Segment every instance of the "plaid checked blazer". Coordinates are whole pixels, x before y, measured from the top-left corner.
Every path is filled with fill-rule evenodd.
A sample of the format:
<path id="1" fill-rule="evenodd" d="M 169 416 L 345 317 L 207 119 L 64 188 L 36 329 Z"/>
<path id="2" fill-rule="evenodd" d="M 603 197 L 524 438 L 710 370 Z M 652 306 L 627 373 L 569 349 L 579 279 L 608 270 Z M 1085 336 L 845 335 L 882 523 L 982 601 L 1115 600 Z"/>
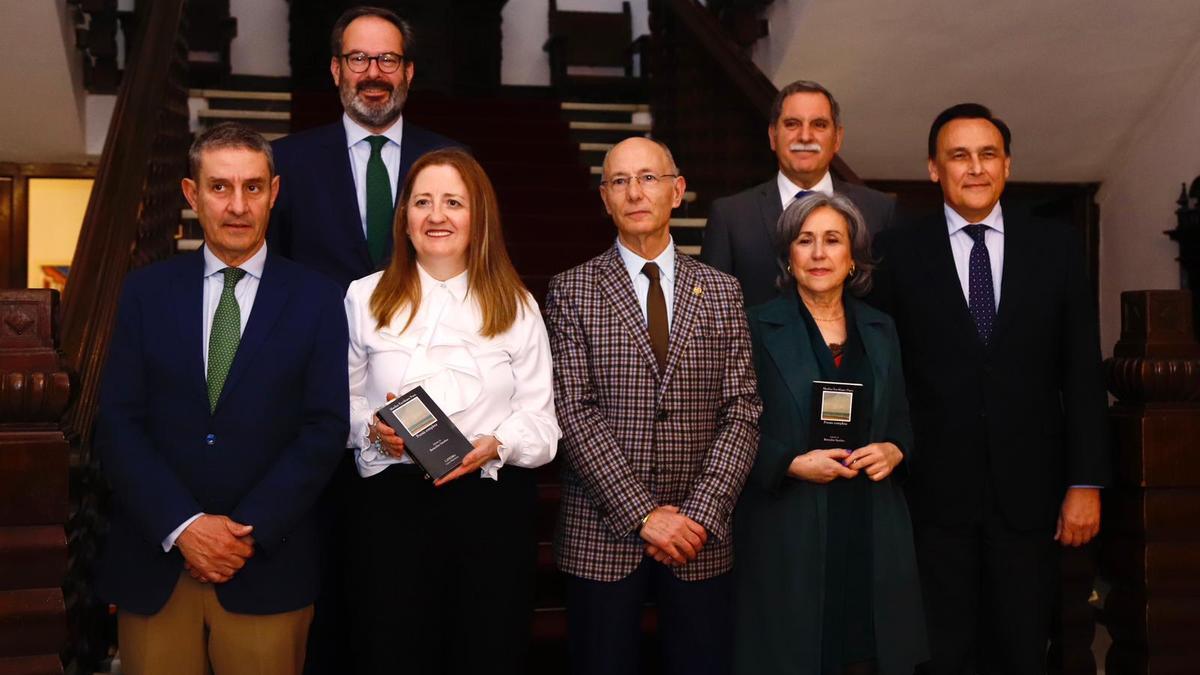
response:
<path id="1" fill-rule="evenodd" d="M 666 367 L 660 377 L 641 310 L 626 268 L 615 246 L 607 252 L 552 279 L 545 309 L 553 356 L 556 409 L 563 432 L 563 490 L 556 534 L 556 562 L 561 571 L 591 580 L 616 581 L 630 574 L 642 560 L 645 545 L 638 533 L 642 517 L 659 505 L 674 505 L 705 528 L 710 537 L 697 559 L 673 571 L 682 580 L 702 580 L 728 571 L 733 563 L 731 514 L 756 453 L 760 407 L 740 286 L 734 279 L 677 251 L 674 306 Z"/>

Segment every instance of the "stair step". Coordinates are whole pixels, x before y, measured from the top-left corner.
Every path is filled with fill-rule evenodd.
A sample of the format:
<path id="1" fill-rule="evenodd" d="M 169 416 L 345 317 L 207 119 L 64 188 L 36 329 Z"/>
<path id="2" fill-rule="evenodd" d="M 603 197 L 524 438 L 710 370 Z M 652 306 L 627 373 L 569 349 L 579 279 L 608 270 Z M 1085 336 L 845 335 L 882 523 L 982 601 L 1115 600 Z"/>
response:
<path id="1" fill-rule="evenodd" d="M 705 229 L 707 218 L 690 218 L 680 217 L 678 218 L 672 218 L 670 222 L 671 227 L 694 229 Z"/>
<path id="2" fill-rule="evenodd" d="M 202 119 L 243 120 L 284 121 L 290 121 L 292 113 L 283 111 L 241 110 L 211 109 L 197 110 L 197 116 Z"/>
<path id="3" fill-rule="evenodd" d="M 218 89 L 191 89 L 188 97 L 196 98 L 219 99 L 236 99 L 262 101 L 285 101 L 290 102 L 292 97 L 290 92 L 243 91 Z"/>
<path id="4" fill-rule="evenodd" d="M 651 124 L 647 123 L 625 122 L 600 122 L 570 121 L 569 128 L 574 131 L 617 131 L 640 132 L 649 132 L 651 129 Z"/>
<path id="5" fill-rule="evenodd" d="M 700 255 L 701 249 L 701 245 L 677 245 L 677 249 L 678 251 L 690 256 L 696 257 Z"/>
<path id="6" fill-rule="evenodd" d="M 613 148 L 615 144 L 611 143 L 583 142 L 578 144 L 581 152 L 607 152 Z"/>
<path id="7" fill-rule="evenodd" d="M 625 112 L 629 113 L 650 112 L 650 106 L 647 104 L 625 103 L 601 103 L 579 102 L 563 102 L 560 107 L 564 111 L 573 112 L 577 111 L 596 112 Z"/>

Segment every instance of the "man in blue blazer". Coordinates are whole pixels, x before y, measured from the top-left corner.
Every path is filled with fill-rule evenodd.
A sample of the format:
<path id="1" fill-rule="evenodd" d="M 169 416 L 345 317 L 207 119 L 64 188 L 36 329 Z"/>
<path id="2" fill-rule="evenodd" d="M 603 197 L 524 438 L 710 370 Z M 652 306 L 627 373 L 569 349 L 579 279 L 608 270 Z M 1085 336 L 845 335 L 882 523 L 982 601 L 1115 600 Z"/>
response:
<path id="1" fill-rule="evenodd" d="M 345 289 L 350 282 L 381 269 L 391 252 L 394 205 L 409 169 L 419 156 L 438 148 L 459 145 L 453 141 L 404 121 L 402 112 L 414 71 L 412 59 L 413 36 L 410 24 L 390 10 L 373 7 L 353 7 L 336 21 L 331 38 L 331 73 L 345 111 L 339 122 L 290 135 L 274 142 L 275 157 L 282 184 L 279 199 L 271 216 L 270 241 L 274 251 L 331 277 Z"/>
<path id="2" fill-rule="evenodd" d="M 122 660 L 127 673 L 260 673 L 298 674 L 303 667 L 305 643 L 318 585 L 318 547 L 312 507 L 337 463 L 348 434 L 347 329 L 338 285 L 267 250 L 264 234 L 281 179 L 274 174 L 270 147 L 259 134 L 234 124 L 222 124 L 199 136 L 190 150 L 191 176 L 182 187 L 204 230 L 206 244 L 200 252 L 181 255 L 130 273 L 123 290 L 101 390 L 95 445 L 113 489 L 111 528 L 98 575 L 100 596 L 117 605 Z"/>

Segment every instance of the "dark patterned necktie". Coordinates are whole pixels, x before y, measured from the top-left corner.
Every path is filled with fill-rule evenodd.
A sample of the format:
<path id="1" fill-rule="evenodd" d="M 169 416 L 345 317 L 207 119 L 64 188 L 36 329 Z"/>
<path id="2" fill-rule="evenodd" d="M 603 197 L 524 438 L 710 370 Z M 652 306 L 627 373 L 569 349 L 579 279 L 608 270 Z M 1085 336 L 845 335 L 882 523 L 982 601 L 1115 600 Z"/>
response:
<path id="1" fill-rule="evenodd" d="M 211 325 L 209 342 L 207 372 L 207 386 L 210 405 L 210 412 L 214 411 L 239 344 L 241 335 L 241 324 L 240 309 L 234 293 L 235 286 L 246 274 L 244 269 L 226 267 L 222 270 L 224 277 L 224 285 Z"/>
<path id="2" fill-rule="evenodd" d="M 963 228 L 974 242 L 969 256 L 968 301 L 969 309 L 976 326 L 979 337 L 985 346 L 990 344 L 996 312 L 993 280 L 989 253 L 985 241 L 985 236 L 988 226 L 983 224 L 971 224 Z"/>
<path id="3" fill-rule="evenodd" d="M 661 372 L 665 366 L 668 347 L 668 335 L 669 331 L 665 298 L 660 282 L 660 270 L 655 262 L 647 262 L 642 269 L 642 273 L 649 278 L 650 284 L 647 299 L 648 332 L 652 349 Z"/>
<path id="4" fill-rule="evenodd" d="M 367 162 L 366 179 L 366 204 L 367 242 L 372 262 L 377 268 L 381 263 L 386 251 L 387 238 L 392 226 L 394 207 L 390 180 L 381 153 L 382 147 L 390 140 L 384 136 L 371 136 L 366 139 L 371 147 L 371 153 Z"/>

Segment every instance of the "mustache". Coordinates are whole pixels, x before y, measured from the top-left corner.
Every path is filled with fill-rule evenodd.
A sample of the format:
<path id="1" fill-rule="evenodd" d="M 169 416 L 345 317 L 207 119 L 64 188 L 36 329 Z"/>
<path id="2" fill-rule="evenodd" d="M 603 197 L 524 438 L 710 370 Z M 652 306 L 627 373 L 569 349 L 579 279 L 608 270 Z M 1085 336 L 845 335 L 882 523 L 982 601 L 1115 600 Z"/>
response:
<path id="1" fill-rule="evenodd" d="M 394 88 L 390 82 L 386 80 L 375 79 L 371 80 L 366 80 L 359 82 L 356 86 L 356 92 L 361 92 L 367 88 L 374 88 L 383 89 L 389 92 L 393 92 Z"/>
<path id="2" fill-rule="evenodd" d="M 790 144 L 788 149 L 793 152 L 807 151 L 812 152 L 822 152 L 821 144 L 813 142 L 815 143 L 796 143 Z"/>

